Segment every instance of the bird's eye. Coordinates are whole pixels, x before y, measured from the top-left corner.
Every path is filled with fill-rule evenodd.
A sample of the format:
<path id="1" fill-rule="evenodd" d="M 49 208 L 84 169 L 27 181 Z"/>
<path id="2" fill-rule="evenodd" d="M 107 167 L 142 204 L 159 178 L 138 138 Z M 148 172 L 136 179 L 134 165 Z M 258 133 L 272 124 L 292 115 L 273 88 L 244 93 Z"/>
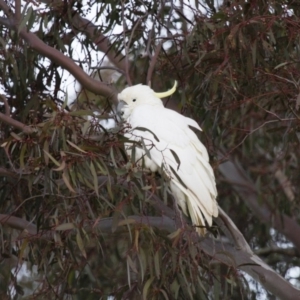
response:
<path id="1" fill-rule="evenodd" d="M 136 99 L 131 100 L 134 102 L 136 102 Z"/>

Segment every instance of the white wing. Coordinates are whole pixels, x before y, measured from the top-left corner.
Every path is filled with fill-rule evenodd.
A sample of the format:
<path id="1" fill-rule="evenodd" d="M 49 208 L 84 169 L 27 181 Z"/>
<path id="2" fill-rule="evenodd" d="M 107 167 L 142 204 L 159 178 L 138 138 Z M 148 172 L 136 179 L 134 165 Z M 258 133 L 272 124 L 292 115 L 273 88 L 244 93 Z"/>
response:
<path id="1" fill-rule="evenodd" d="M 171 188 L 175 197 L 185 214 L 189 213 L 194 225 L 204 225 L 203 215 L 210 226 L 212 223 L 212 216 L 216 217 L 218 213 L 216 198 L 217 196 L 214 174 L 209 162 L 208 154 L 206 149 L 189 126 L 202 130 L 194 120 L 185 117 L 171 110 L 158 106 L 142 105 L 134 109 L 128 121 L 132 128 L 126 135 L 129 139 L 139 141 L 143 139 L 144 147 L 146 147 L 149 158 L 144 149 L 136 148 L 136 160 L 142 160 L 144 157 L 144 165 L 152 171 L 162 170 L 171 180 Z M 148 129 L 149 131 L 134 130 L 137 127 L 142 127 Z M 199 232 L 205 232 L 201 229 L 198 229 Z"/>

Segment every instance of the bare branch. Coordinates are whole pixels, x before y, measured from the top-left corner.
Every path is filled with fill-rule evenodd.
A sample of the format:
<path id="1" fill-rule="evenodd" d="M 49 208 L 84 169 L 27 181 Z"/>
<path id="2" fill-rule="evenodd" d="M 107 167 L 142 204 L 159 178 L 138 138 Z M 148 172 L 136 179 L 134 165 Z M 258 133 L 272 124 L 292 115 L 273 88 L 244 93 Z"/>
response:
<path id="1" fill-rule="evenodd" d="M 276 253 L 274 254 L 279 254 L 292 257 L 300 257 L 300 254 L 296 248 L 294 247 L 283 248 L 275 246 L 270 246 L 272 247 L 268 247 L 256 250 L 255 253 L 257 255 L 263 256 L 267 256 Z"/>
<path id="2" fill-rule="evenodd" d="M 257 256 L 255 254 L 246 252 L 241 249 L 237 249 L 229 245 L 224 245 L 223 243 L 210 239 L 206 239 L 200 243 L 200 247 L 207 255 L 212 256 L 215 260 L 223 263 L 234 268 L 240 269 L 248 274 L 252 277 L 257 281 L 261 283 L 264 288 L 280 299 L 291 300 L 300 298 L 300 290 L 294 287 L 277 273 L 273 270 Z"/>
<path id="3" fill-rule="evenodd" d="M 273 173 L 274 171 L 274 176 L 277 180 L 281 186 L 286 196 L 291 202 L 295 200 L 295 196 L 293 186 L 291 182 L 286 175 L 282 169 L 276 164 L 272 164 L 274 165 L 270 168 Z"/>
<path id="4" fill-rule="evenodd" d="M 18 178 L 19 176 L 19 175 L 5 168 L 1 167 L 0 168 L 0 176 L 7 177 Z"/>
<path id="5" fill-rule="evenodd" d="M 122 70 L 115 67 L 109 66 L 106 66 L 102 67 L 91 67 L 91 69 L 102 70 L 107 70 L 105 69 L 117 71 L 118 72 L 124 75 L 125 75 L 125 72 Z"/>
<path id="6" fill-rule="evenodd" d="M 112 88 L 107 85 L 88 76 L 79 66 L 75 64 L 73 60 L 66 56 L 58 50 L 47 45 L 34 34 L 23 29 L 20 32 L 20 36 L 28 43 L 31 48 L 35 50 L 39 53 L 47 57 L 51 60 L 67 70 L 86 88 L 96 94 L 99 94 L 109 98 L 116 104 L 117 100 L 116 94 Z M 9 27 L 9 28 L 16 29 L 16 25 L 13 20 L 8 19 L 0 18 L 0 23 Z M 9 12 L 8 6 L 1 0 L 0 1 L 0 7 L 4 10 Z"/>
<path id="7" fill-rule="evenodd" d="M 104 53 L 108 57 L 109 61 L 115 65 L 118 69 L 124 72 L 126 71 L 125 57 L 120 53 L 116 53 L 112 47 L 108 38 L 99 31 L 99 27 L 95 25 L 89 20 L 84 18 L 77 13 L 73 13 L 70 25 L 73 26 L 74 31 L 79 31 L 85 34 L 92 41 L 93 41 L 100 51 Z M 53 0 L 41 0 L 41 2 L 48 4 L 53 4 Z M 63 1 L 56 0 L 54 5 L 58 6 L 63 5 Z"/>
<path id="8" fill-rule="evenodd" d="M 77 13 L 73 15 L 72 24 L 75 28 L 77 30 L 86 34 L 88 38 L 92 40 L 101 52 L 105 53 L 109 60 L 116 66 L 118 70 L 122 70 L 122 74 L 126 69 L 125 60 L 124 56 L 120 53 L 117 54 L 112 48 L 110 44 L 109 39 L 100 32 L 99 33 L 98 27 L 88 20 L 83 18 Z"/>
<path id="9" fill-rule="evenodd" d="M 275 212 L 271 211 L 269 207 L 265 204 L 259 203 L 258 198 L 258 194 L 255 186 L 251 179 L 247 178 L 246 172 L 237 162 L 233 162 L 229 160 L 219 166 L 220 171 L 228 182 L 231 183 L 235 191 L 238 193 L 245 203 L 263 223 L 272 224 L 274 228 L 287 237 L 297 248 L 300 252 L 300 226 L 297 221 L 282 213 Z"/>
<path id="10" fill-rule="evenodd" d="M 147 43 L 145 51 L 147 56 L 150 58 L 152 58 L 152 54 L 150 50 L 151 43 L 152 37 L 154 33 L 154 25 L 151 29 L 150 31 L 149 29 L 147 40 L 148 40 Z M 153 20 L 152 21 L 153 23 Z"/>
<path id="11" fill-rule="evenodd" d="M 32 128 L 16 120 L 15 120 L 9 116 L 2 113 L 0 113 L 0 120 L 7 124 L 12 126 L 21 130 L 25 133 L 27 134 L 31 134 L 35 132 L 34 128 Z"/>
<path id="12" fill-rule="evenodd" d="M 74 61 L 57 50 L 47 45 L 35 35 L 32 33 L 24 31 L 26 30 L 21 30 L 20 35 L 30 46 L 32 48 L 41 54 L 47 57 L 67 70 L 86 88 L 96 94 L 99 94 L 112 99 L 114 103 L 117 103 L 116 93 L 107 85 L 90 77 L 78 66 L 73 62 Z"/>
<path id="13" fill-rule="evenodd" d="M 161 50 L 162 44 L 163 44 L 163 40 L 161 40 L 157 46 L 155 50 L 155 52 L 152 58 L 148 69 L 146 83 L 147 85 L 151 86 L 151 81 L 153 73 L 158 56 Z"/>
<path id="14" fill-rule="evenodd" d="M 125 53 L 125 68 L 126 80 L 129 86 L 133 85 L 132 84 L 130 77 L 129 70 L 129 42 L 126 43 L 126 26 L 124 10 L 124 1 L 122 1 L 122 12 L 123 30 L 123 38 Z"/>
<path id="15" fill-rule="evenodd" d="M 23 231 L 24 230 L 26 230 L 27 231 L 29 235 L 36 235 L 37 233 L 37 229 L 35 225 L 28 221 L 21 218 L 15 217 L 10 215 L 0 214 L 0 224 L 8 226 L 15 229 Z"/>
<path id="16" fill-rule="evenodd" d="M 15 0 L 15 19 L 18 27 L 20 26 L 21 18 L 21 0 Z"/>
<path id="17" fill-rule="evenodd" d="M 219 217 L 215 220 L 217 224 L 223 228 L 228 230 L 231 236 L 235 246 L 237 249 L 241 249 L 246 252 L 248 253 L 252 253 L 252 251 L 249 245 L 245 239 L 243 235 L 238 229 L 234 223 L 230 218 L 223 210 L 220 206 L 219 208 Z M 225 226 L 220 225 L 220 220 L 222 221 Z M 227 237 L 231 237 L 229 236 L 227 235 Z"/>
<path id="18" fill-rule="evenodd" d="M 276 157 L 276 158 L 275 162 L 273 158 L 263 149 L 257 145 L 256 146 L 257 150 L 269 161 L 270 161 L 270 165 L 269 169 L 270 173 L 274 174 L 274 176 L 277 180 L 278 182 L 281 186 L 283 191 L 288 199 L 292 202 L 295 200 L 295 194 L 294 192 L 295 188 L 292 184 L 288 177 L 286 175 L 279 161 L 282 159 L 282 155 Z M 275 114 L 275 113 L 265 110 L 267 112 L 271 114 L 280 120 L 280 117 Z"/>
<path id="19" fill-rule="evenodd" d="M 109 39 L 103 34 L 99 31 L 99 27 L 95 25 L 89 20 L 84 18 L 77 13 L 73 14 L 70 24 L 76 32 L 81 32 L 85 34 L 98 48 L 102 52 L 106 55 L 110 62 L 116 66 L 118 71 L 119 72 L 125 75 L 127 81 L 130 86 L 131 82 L 129 76 L 130 65 L 128 56 L 123 56 L 121 52 L 117 53 L 113 48 L 113 45 L 111 45 Z M 57 0 L 54 5 L 61 5 L 63 1 Z M 42 0 L 43 4 L 44 3 L 50 4 L 51 0 Z"/>

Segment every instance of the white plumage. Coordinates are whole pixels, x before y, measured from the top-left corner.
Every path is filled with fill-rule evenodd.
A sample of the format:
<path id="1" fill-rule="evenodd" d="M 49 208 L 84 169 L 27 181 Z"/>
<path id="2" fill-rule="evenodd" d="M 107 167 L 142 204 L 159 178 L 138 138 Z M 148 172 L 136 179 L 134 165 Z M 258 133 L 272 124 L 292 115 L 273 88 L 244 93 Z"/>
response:
<path id="1" fill-rule="evenodd" d="M 118 109 L 123 119 L 129 124 L 131 129 L 124 135 L 131 140 L 141 142 L 142 148 L 138 147 L 135 148 L 135 161 L 154 172 L 158 171 L 165 174 L 170 180 L 170 187 L 173 195 L 184 213 L 190 216 L 193 224 L 201 227 L 196 227 L 197 232 L 201 234 L 205 233 L 204 225 L 206 220 L 210 227 L 212 224 L 212 217 L 217 217 L 218 213 L 218 209 L 216 200 L 217 194 L 214 174 L 209 162 L 207 150 L 190 127 L 198 130 L 202 130 L 195 121 L 165 107 L 160 99 L 174 92 L 176 85 L 173 87 L 172 91 L 159 94 L 154 92 L 150 87 L 143 85 L 137 85 L 124 89 L 118 96 L 119 103 Z M 126 146 L 127 153 L 131 155 L 132 143 Z M 137 128 L 143 128 L 148 130 L 140 130 Z"/>

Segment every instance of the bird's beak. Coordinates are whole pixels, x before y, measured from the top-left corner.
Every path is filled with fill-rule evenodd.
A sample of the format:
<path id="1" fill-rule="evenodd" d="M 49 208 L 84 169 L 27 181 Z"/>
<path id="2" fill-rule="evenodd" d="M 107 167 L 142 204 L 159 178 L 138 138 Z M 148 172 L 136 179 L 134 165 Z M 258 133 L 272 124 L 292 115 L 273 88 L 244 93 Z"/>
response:
<path id="1" fill-rule="evenodd" d="M 122 108 L 128 104 L 124 101 L 122 100 L 120 100 L 117 106 L 117 111 L 118 115 L 122 116 L 124 113 L 122 109 L 124 109 Z"/>

